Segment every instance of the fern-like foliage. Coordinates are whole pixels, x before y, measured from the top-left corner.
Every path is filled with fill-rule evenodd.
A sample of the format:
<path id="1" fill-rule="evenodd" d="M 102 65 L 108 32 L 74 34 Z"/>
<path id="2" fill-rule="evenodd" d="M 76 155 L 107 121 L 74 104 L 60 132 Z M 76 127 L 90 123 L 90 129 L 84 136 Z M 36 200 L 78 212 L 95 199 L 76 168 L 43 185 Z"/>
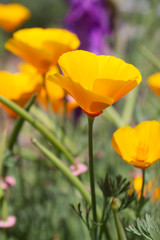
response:
<path id="1" fill-rule="evenodd" d="M 80 218 L 86 226 L 88 229 L 89 230 L 91 230 L 91 228 L 89 220 L 89 216 L 91 208 L 92 207 L 87 208 L 89 207 L 86 207 L 86 215 L 84 219 L 83 214 L 83 213 L 81 209 L 81 205 L 82 204 L 78 203 L 77 208 L 72 204 L 70 204 L 70 206 Z"/>
<path id="2" fill-rule="evenodd" d="M 130 232 L 138 236 L 143 236 L 145 239 L 150 240 L 160 240 L 160 220 L 156 221 L 154 221 L 150 215 L 146 214 L 145 219 L 140 220 L 138 217 L 137 222 L 137 227 L 133 226 L 135 225 L 130 225 L 125 229 Z"/>
<path id="3" fill-rule="evenodd" d="M 130 206 L 131 203 L 135 200 L 136 200 L 136 195 L 134 191 L 133 192 L 130 196 L 128 193 L 129 188 L 130 190 L 130 181 L 129 181 L 125 178 L 119 175 L 114 178 L 109 176 L 107 173 L 106 176 L 104 180 L 99 181 L 99 185 L 105 199 L 110 198 L 118 198 L 120 201 L 120 207 L 119 205 L 118 211 L 123 210 Z"/>

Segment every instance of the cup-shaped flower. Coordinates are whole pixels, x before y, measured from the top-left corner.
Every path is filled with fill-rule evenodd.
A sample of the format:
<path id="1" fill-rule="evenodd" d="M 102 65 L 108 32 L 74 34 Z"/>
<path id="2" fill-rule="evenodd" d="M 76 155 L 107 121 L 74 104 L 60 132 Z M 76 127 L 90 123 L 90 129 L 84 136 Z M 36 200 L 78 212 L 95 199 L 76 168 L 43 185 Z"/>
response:
<path id="1" fill-rule="evenodd" d="M 104 109 L 111 105 L 122 97 L 126 94 L 132 89 L 140 83 L 141 79 L 141 75 L 137 68 L 130 64 L 125 63 L 124 61 L 118 58 L 111 56 L 103 56 L 105 55 L 98 56 L 92 53 L 86 51 L 78 50 L 63 54 L 59 59 L 59 64 L 64 74 L 64 76 L 60 74 L 50 75 L 48 79 L 52 80 L 66 90 L 76 101 L 83 110 L 90 115 L 96 116 L 99 113 Z"/>
<path id="2" fill-rule="evenodd" d="M 27 74 L 23 72 L 15 73 L 13 74 L 6 71 L 0 71 L 0 84 L 1 82 L 0 94 L 8 99 L 13 101 L 17 103 L 19 105 L 23 107 L 28 101 L 34 93 L 39 92 L 41 87 L 42 87 L 42 76 L 39 74 L 33 72 L 29 74 Z M 16 117 L 16 114 L 11 110 L 4 105 L 1 106 L 13 117 Z"/>
<path id="3" fill-rule="evenodd" d="M 13 34 L 13 37 L 6 42 L 5 47 L 10 51 L 24 60 L 37 68 L 39 72 L 43 73 L 43 74 L 47 72 L 52 65 L 56 65 L 58 60 L 62 53 L 76 49 L 80 43 L 78 37 L 74 34 L 66 30 L 62 29 L 53 29 L 31 28 L 29 29 L 23 29 L 18 31 Z"/>
<path id="4" fill-rule="evenodd" d="M 30 16 L 30 11 L 24 6 L 20 4 L 13 3 L 11 4 L 0 4 L 0 26 L 5 30 L 9 32 L 11 32 L 13 31 L 23 24 Z"/>
<path id="5" fill-rule="evenodd" d="M 64 89 L 62 88 L 57 84 L 52 81 L 48 80 L 48 75 L 58 73 L 59 71 L 59 70 L 58 66 L 54 66 L 49 69 L 45 76 L 45 86 L 42 87 L 40 92 L 38 96 L 38 100 L 40 104 L 42 104 L 47 110 L 49 102 L 52 106 L 53 110 L 55 113 L 59 113 L 63 111 L 64 104 L 66 104 L 66 112 L 69 113 L 77 107 L 78 105 L 74 99 L 70 96 L 67 94 L 66 96 Z"/>
<path id="6" fill-rule="evenodd" d="M 113 148 L 122 158 L 124 160 L 128 163 L 133 164 L 135 167 L 144 169 L 148 167 L 157 161 L 160 157 L 160 144 L 158 144 L 159 140 L 160 132 L 160 122 L 156 121 L 144 121 L 139 124 L 134 128 L 127 126 L 121 128 L 114 132 L 112 140 L 112 144 Z"/>
<path id="7" fill-rule="evenodd" d="M 158 73 L 160 72 L 156 73 L 152 75 L 148 78 L 148 83 L 150 87 L 157 96 L 160 97 L 160 73 Z"/>

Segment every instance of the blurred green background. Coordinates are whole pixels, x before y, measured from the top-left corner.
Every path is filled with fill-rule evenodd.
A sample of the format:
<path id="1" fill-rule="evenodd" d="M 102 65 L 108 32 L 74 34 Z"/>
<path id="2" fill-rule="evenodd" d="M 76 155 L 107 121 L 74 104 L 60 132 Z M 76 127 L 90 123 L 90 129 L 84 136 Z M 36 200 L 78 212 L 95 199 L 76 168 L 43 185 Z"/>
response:
<path id="1" fill-rule="evenodd" d="M 12 228 L 8 229 L 7 234 L 7 240 L 55 240 L 90 239 L 86 228 L 68 204 L 72 203 L 76 205 L 82 201 L 78 193 L 62 175 L 31 145 L 30 139 L 33 135 L 41 139 L 42 143 L 48 147 L 50 147 L 48 143 L 43 139 L 37 133 L 29 124 L 25 124 L 19 139 L 19 145 L 16 149 L 14 156 L 9 159 L 5 164 L 9 167 L 9 174 L 15 176 L 17 181 L 17 185 L 9 191 L 7 196 L 9 203 L 9 212 L 17 217 L 17 224 Z M 110 45 L 110 54 L 121 58 L 130 63 L 134 64 L 140 71 L 144 80 L 140 85 L 138 94 L 136 98 L 134 109 L 130 124 L 133 125 L 145 120 L 160 120 L 160 115 L 159 100 L 150 90 L 147 84 L 147 76 L 160 70 L 150 61 L 146 55 L 146 49 L 150 51 L 153 55 L 160 59 L 160 30 L 159 26 L 160 18 L 160 5 L 159 1 L 153 0 L 115 0 L 114 3 L 116 10 L 116 23 L 113 36 L 105 41 Z M 111 144 L 112 133 L 117 129 L 107 113 L 107 108 L 105 116 L 101 115 L 95 120 L 94 137 L 94 147 L 96 166 L 96 179 L 104 178 L 107 171 L 113 176 L 121 174 L 129 179 L 129 174 L 134 168 L 122 161 L 113 151 Z M 31 10 L 31 18 L 20 28 L 33 27 L 64 27 L 64 18 L 69 8 L 67 2 L 63 0 L 21 0 L 15 2 L 23 4 Z M 67 132 L 68 136 L 73 142 L 78 154 L 82 160 L 87 162 L 88 155 L 87 144 L 87 118 L 83 114 L 77 125 L 73 127 L 73 119 L 71 116 L 67 121 Z M 4 43 L 11 35 L 0 29 L 0 69 L 14 70 L 13 66 L 17 60 L 9 53 L 4 48 Z M 125 103 L 127 96 L 114 105 L 121 116 Z M 156 163 L 148 172 L 147 178 L 149 179 L 159 171 L 159 163 Z M 134 221 L 134 217 L 132 211 L 125 211 L 125 217 L 128 224 Z M 1 112 L 1 131 L 4 127 L 4 123 L 8 118 L 2 110 Z M 153 208 L 154 204 L 150 203 L 145 211 L 151 212 L 155 216 L 156 212 Z M 80 178 L 88 185 L 88 180 L 89 176 L 87 172 Z M 97 197 L 100 204 L 102 195 L 99 189 L 97 192 Z M 0 239 L 4 240 L 5 236 L 3 230 L 0 230 Z M 54 117 L 57 127 L 59 123 L 59 116 Z M 9 1 L 5 0 L 0 3 L 11 3 L 16 1 Z M 10 127 L 11 129 L 14 121 L 10 119 Z M 113 239 L 116 240 L 116 235 L 113 234 Z M 53 121 L 49 116 L 49 121 Z M 56 151 L 53 147 L 51 151 Z M 134 91 L 129 95 L 135 94 Z M 46 126 L 48 124 L 43 122 Z"/>

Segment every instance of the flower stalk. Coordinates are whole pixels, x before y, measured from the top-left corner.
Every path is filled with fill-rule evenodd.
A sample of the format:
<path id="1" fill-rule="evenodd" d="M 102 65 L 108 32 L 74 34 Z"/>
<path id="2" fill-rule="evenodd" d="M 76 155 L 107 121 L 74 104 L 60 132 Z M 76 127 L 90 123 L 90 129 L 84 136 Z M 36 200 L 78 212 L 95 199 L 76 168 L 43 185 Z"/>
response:
<path id="1" fill-rule="evenodd" d="M 2 210 L 1 208 L 2 212 L 2 218 L 5 222 L 6 221 L 8 216 L 7 211 L 7 202 L 5 198 L 3 198 L 2 201 Z"/>
<path id="2" fill-rule="evenodd" d="M 91 204 L 91 200 L 89 192 L 88 192 L 78 178 L 72 174 L 72 173 L 67 166 L 65 166 L 59 158 L 58 158 L 51 152 L 35 139 L 32 139 L 33 144 L 51 161 L 63 174 L 80 192 L 86 201 L 89 205 Z"/>
<path id="3" fill-rule="evenodd" d="M 139 88 L 137 86 L 137 88 L 132 91 L 134 92 L 130 92 L 127 97 L 127 101 L 126 101 L 123 109 L 122 118 L 125 124 L 126 125 L 130 125 L 130 124 L 132 117 L 135 105 L 137 99 L 138 91 Z"/>
<path id="4" fill-rule="evenodd" d="M 0 102 L 4 103 L 6 106 L 10 108 L 22 117 L 39 131 L 44 136 L 48 139 L 48 141 L 58 148 L 67 158 L 74 166 L 75 164 L 75 163 L 72 156 L 70 154 L 63 146 L 53 135 L 52 133 L 44 128 L 43 125 L 38 122 L 29 114 L 22 108 L 18 106 L 18 105 L 11 101 L 7 99 L 2 96 L 0 96 Z"/>
<path id="5" fill-rule="evenodd" d="M 144 191 L 145 179 L 145 169 L 142 169 L 142 185 L 140 198 L 138 207 L 137 216 L 138 218 L 139 216 L 142 208 L 143 202 L 143 195 Z"/>
<path id="6" fill-rule="evenodd" d="M 124 121 L 120 115 L 115 108 L 116 107 L 111 106 L 110 107 L 106 109 L 103 113 L 103 117 L 110 121 L 118 128 L 124 127 L 125 126 L 125 122 Z"/>
<path id="7" fill-rule="evenodd" d="M 15 123 L 14 128 L 12 132 L 8 141 L 8 148 L 11 152 L 16 141 L 22 127 L 24 122 L 24 118 L 20 116 L 19 116 Z M 27 111 L 29 111 L 31 107 L 34 103 L 36 99 L 37 95 L 38 94 L 34 94 L 30 100 L 29 101 L 24 108 Z"/>
<path id="8" fill-rule="evenodd" d="M 73 185 L 81 194 L 88 204 L 91 205 L 91 198 L 89 193 L 85 188 L 83 184 L 81 182 L 78 177 L 74 176 L 68 167 L 63 164 L 61 160 L 45 147 L 35 139 L 32 139 L 33 144 L 51 161 L 61 172 Z M 100 220 L 101 216 L 99 208 L 97 206 L 97 214 L 98 220 Z"/>
<path id="9" fill-rule="evenodd" d="M 147 60 L 151 62 L 156 69 L 160 70 L 160 62 L 158 58 L 154 56 L 150 50 L 143 45 L 139 45 L 138 48 L 138 49 L 141 53 Z"/>
<path id="10" fill-rule="evenodd" d="M 93 150 L 93 127 L 94 117 L 88 116 L 88 135 L 89 151 L 89 165 L 90 181 L 91 192 L 92 206 L 93 222 L 95 224 L 94 233 L 94 240 L 97 240 L 98 238 L 98 230 L 96 225 L 97 223 L 97 217 L 96 202 L 95 185 L 94 168 Z"/>
<path id="11" fill-rule="evenodd" d="M 124 230 L 118 216 L 117 211 L 117 200 L 118 199 L 114 198 L 112 203 L 112 207 L 114 219 L 117 231 L 118 236 L 118 240 L 127 240 Z"/>

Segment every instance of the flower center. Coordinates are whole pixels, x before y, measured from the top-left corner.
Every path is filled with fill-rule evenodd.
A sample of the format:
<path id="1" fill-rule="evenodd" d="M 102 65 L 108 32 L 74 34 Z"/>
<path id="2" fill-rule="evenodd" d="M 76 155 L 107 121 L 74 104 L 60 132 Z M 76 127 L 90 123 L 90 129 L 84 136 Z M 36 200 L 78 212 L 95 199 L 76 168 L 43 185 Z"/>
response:
<path id="1" fill-rule="evenodd" d="M 136 149 L 136 158 L 135 156 L 136 161 L 141 162 L 145 162 L 146 161 L 148 157 L 148 153 L 149 149 L 148 147 L 144 142 L 140 141 L 139 142 Z"/>

